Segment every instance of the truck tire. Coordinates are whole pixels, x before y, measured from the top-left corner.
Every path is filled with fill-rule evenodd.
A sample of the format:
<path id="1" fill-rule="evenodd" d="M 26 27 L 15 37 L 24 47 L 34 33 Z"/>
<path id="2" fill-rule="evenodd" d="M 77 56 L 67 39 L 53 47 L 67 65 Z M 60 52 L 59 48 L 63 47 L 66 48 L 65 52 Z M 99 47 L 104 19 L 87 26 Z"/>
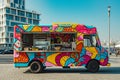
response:
<path id="1" fill-rule="evenodd" d="M 43 71 L 43 68 L 42 63 L 41 63 L 38 61 L 33 61 L 30 65 L 30 71 L 33 73 L 38 73 Z"/>
<path id="2" fill-rule="evenodd" d="M 86 67 L 88 71 L 93 73 L 98 72 L 99 68 L 99 64 L 98 61 L 94 60 L 92 60 L 89 62 L 88 63 Z"/>

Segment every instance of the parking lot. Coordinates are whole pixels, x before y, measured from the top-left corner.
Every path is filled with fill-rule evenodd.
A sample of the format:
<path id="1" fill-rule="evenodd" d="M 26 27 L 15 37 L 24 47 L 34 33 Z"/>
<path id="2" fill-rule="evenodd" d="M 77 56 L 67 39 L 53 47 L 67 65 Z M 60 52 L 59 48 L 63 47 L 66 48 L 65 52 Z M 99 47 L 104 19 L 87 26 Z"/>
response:
<path id="1" fill-rule="evenodd" d="M 17 69 L 19 68 L 14 68 L 14 66 L 12 62 L 13 61 L 11 61 L 7 63 L 3 63 L 5 62 L 0 63 L 0 80 L 120 80 L 120 56 L 116 57 L 113 55 L 110 57 L 111 67 L 101 67 L 99 71 L 100 72 L 94 73 L 87 72 L 87 70 L 83 67 L 76 68 L 66 69 L 58 68 L 56 67 L 52 68 L 48 68 L 42 73 L 34 74 L 29 71 L 29 68 L 23 68 Z M 0 55 L 0 59 L 1 57 L 2 56 L 7 56 L 8 60 L 11 60 L 12 56 L 12 55 Z"/>

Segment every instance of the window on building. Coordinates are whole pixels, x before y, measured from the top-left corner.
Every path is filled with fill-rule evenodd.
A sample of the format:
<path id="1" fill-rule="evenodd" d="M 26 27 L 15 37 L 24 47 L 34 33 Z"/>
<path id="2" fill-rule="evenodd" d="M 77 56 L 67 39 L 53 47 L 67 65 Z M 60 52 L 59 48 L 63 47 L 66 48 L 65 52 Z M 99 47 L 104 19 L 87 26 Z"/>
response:
<path id="1" fill-rule="evenodd" d="M 15 18 L 13 17 L 15 16 L 6 14 L 7 21 L 8 20 L 13 20 Z"/>
<path id="2" fill-rule="evenodd" d="M 23 5 L 22 7 L 23 11 L 25 8 Z"/>
<path id="3" fill-rule="evenodd" d="M 23 0 L 23 5 L 25 5 L 25 0 Z"/>
<path id="4" fill-rule="evenodd" d="M 14 26 L 18 24 L 15 22 L 11 22 L 11 26 Z"/>
<path id="5" fill-rule="evenodd" d="M 19 0 L 14 0 L 14 3 L 18 4 Z"/>
<path id="6" fill-rule="evenodd" d="M 21 22 L 26 22 L 26 18 L 22 17 L 21 18 Z"/>
<path id="7" fill-rule="evenodd" d="M 32 18 L 32 13 L 26 12 L 26 17 L 31 18 Z"/>
<path id="8" fill-rule="evenodd" d="M 6 38 L 6 42 L 9 43 L 9 38 Z"/>
<path id="9" fill-rule="evenodd" d="M 39 14 L 37 14 L 37 19 L 41 19 L 39 17 Z"/>
<path id="10" fill-rule="evenodd" d="M 14 7 L 14 4 L 12 3 L 9 5 L 12 7 Z"/>
<path id="11" fill-rule="evenodd" d="M 14 14 L 16 14 L 16 10 L 15 9 L 11 9 L 11 13 Z"/>
<path id="12" fill-rule="evenodd" d="M 10 47 L 11 47 L 11 44 L 7 45 Z"/>
<path id="13" fill-rule="evenodd" d="M 21 9 L 21 6 L 19 4 L 19 9 Z"/>
<path id="14" fill-rule="evenodd" d="M 24 16 L 25 16 L 25 12 L 23 11 L 21 11 L 21 15 Z"/>
<path id="15" fill-rule="evenodd" d="M 10 8 L 6 8 L 6 12 L 9 13 L 10 13 Z"/>
<path id="16" fill-rule="evenodd" d="M 21 19 L 17 16 L 15 16 L 15 20 L 18 21 Z"/>
<path id="17" fill-rule="evenodd" d="M 18 15 L 23 16 L 25 16 L 25 12 L 23 11 L 18 10 Z"/>
<path id="18" fill-rule="evenodd" d="M 28 23 L 32 24 L 32 19 L 28 19 Z"/>
<path id="19" fill-rule="evenodd" d="M 23 1 L 21 0 L 20 0 L 19 3 L 21 6 Z"/>
<path id="20" fill-rule="evenodd" d="M 13 38 L 11 38 L 11 43 L 13 43 Z"/>
<path id="21" fill-rule="evenodd" d="M 8 31 L 13 32 L 13 27 L 8 27 Z"/>
<path id="22" fill-rule="evenodd" d="M 6 21 L 6 25 L 9 26 L 9 21 Z"/>
<path id="23" fill-rule="evenodd" d="M 33 20 L 33 24 L 38 25 L 39 23 L 39 21 L 37 20 Z"/>
<path id="24" fill-rule="evenodd" d="M 33 18 L 37 19 L 36 18 L 36 16 L 38 15 L 34 14 L 33 13 Z"/>
<path id="25" fill-rule="evenodd" d="M 13 33 L 10 33 L 10 37 L 13 37 Z"/>

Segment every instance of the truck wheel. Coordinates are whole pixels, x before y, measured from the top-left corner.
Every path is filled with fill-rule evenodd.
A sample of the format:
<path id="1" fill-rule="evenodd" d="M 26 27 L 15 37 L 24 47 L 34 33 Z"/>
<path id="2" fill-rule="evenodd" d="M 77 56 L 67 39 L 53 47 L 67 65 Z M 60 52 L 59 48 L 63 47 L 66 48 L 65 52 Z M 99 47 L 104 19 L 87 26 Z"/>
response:
<path id="1" fill-rule="evenodd" d="M 43 68 L 42 63 L 41 63 L 38 61 L 33 61 L 30 65 L 30 71 L 33 73 L 37 73 L 42 72 Z"/>
<path id="2" fill-rule="evenodd" d="M 86 67 L 88 71 L 93 73 L 98 72 L 99 68 L 99 63 L 95 60 L 91 60 L 87 65 Z"/>

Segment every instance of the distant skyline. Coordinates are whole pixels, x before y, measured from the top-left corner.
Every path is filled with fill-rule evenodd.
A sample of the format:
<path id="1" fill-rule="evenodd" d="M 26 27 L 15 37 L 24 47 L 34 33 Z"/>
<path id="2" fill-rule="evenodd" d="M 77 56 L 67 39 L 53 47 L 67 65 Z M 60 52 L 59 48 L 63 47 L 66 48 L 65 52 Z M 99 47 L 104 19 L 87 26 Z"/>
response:
<path id="1" fill-rule="evenodd" d="M 41 15 L 41 24 L 52 24 L 54 22 L 70 22 L 82 24 L 88 25 L 92 25 L 96 27 L 98 27 L 97 28 L 99 35 L 101 41 L 105 41 L 104 40 L 108 41 L 108 13 L 107 8 L 109 4 L 111 7 L 111 40 L 113 41 L 120 40 L 120 0 L 26 0 L 26 8 L 32 10 L 34 10 L 40 13 Z"/>

